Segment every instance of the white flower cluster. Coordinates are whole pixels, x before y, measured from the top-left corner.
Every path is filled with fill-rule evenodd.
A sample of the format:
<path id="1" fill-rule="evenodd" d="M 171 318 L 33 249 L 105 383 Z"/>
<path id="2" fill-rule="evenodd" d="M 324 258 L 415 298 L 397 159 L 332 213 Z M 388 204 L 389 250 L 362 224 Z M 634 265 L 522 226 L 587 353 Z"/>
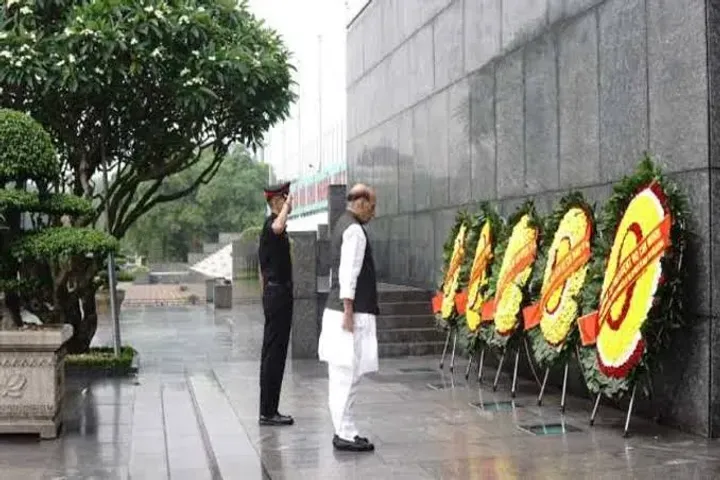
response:
<path id="1" fill-rule="evenodd" d="M 20 68 L 33 58 L 37 53 L 29 44 L 21 44 L 17 50 L 6 48 L 0 51 L 0 58 L 7 59 L 11 65 Z"/>
<path id="2" fill-rule="evenodd" d="M 156 6 L 152 6 L 152 5 L 144 7 L 145 12 L 154 16 L 158 19 L 165 19 L 166 14 L 170 13 L 169 5 L 162 3 Z"/>
<path id="3" fill-rule="evenodd" d="M 184 82 L 183 85 L 186 87 L 188 87 L 196 85 L 201 85 L 204 83 L 204 79 L 196 76 Z"/>

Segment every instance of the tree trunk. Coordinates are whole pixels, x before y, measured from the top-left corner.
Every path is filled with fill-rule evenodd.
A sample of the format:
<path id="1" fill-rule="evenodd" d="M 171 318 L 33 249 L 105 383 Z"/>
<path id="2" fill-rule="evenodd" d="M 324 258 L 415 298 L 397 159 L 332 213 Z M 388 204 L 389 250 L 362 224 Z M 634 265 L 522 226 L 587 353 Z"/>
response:
<path id="1" fill-rule="evenodd" d="M 98 270 L 98 266 L 93 260 L 77 259 L 70 265 L 53 268 L 46 262 L 30 262 L 21 270 L 24 278 L 52 278 L 52 283 L 45 283 L 42 287 L 31 292 L 23 292 L 20 303 L 29 311 L 38 316 L 43 324 L 70 324 L 73 328 L 73 335 L 66 345 L 67 351 L 74 354 L 87 352 L 97 329 L 98 320 L 95 299 L 97 286 L 93 280 Z M 69 276 L 66 268 L 72 268 Z"/>
<path id="2" fill-rule="evenodd" d="M 65 321 L 73 326 L 74 331 L 73 335 L 66 345 L 67 351 L 72 354 L 85 353 L 89 350 L 92 340 L 96 334 L 98 322 L 95 299 L 96 287 L 86 287 L 79 295 L 75 294 L 69 296 L 73 298 L 64 305 Z"/>

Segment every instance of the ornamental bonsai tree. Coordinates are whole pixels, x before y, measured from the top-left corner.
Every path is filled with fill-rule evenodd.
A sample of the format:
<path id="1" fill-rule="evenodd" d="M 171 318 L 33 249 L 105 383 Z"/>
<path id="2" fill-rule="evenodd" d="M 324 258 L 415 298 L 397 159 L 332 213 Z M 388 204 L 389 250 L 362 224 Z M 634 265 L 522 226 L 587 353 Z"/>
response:
<path id="1" fill-rule="evenodd" d="M 95 316 L 95 303 L 79 295 L 95 278 L 86 274 L 89 264 L 117 249 L 118 244 L 114 237 L 94 229 L 71 226 L 79 217 L 91 215 L 95 209 L 89 201 L 71 194 L 55 193 L 61 185 L 61 167 L 50 137 L 40 124 L 26 114 L 0 108 L 0 214 L 4 219 L 4 226 L 0 233 L 0 288 L 5 296 L 4 315 L 9 315 L 15 327 L 22 327 L 21 308 L 26 309 L 37 316 L 45 324 L 71 323 L 75 330 L 96 322 L 73 322 L 77 318 Z M 70 352 L 85 349 L 85 345 L 67 345 Z M 73 311 L 76 315 L 68 316 Z"/>

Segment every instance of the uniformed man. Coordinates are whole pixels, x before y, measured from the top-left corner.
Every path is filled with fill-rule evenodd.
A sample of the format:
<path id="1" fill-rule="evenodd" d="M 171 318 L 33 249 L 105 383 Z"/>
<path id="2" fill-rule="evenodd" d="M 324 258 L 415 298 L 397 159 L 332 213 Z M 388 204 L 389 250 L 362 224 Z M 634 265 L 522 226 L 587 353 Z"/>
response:
<path id="1" fill-rule="evenodd" d="M 259 424 L 266 426 L 292 425 L 294 421 L 292 417 L 279 414 L 278 407 L 287 354 L 293 310 L 292 268 L 290 250 L 290 244 L 286 229 L 287 220 L 292 208 L 292 196 L 289 191 L 290 183 L 265 188 L 265 196 L 271 211 L 264 224 L 259 241 L 259 258 L 263 288 L 263 307 L 265 320 L 260 373 L 260 409 Z"/>
<path id="2" fill-rule="evenodd" d="M 331 287 L 322 321 L 322 330 L 319 342 L 319 359 L 328 363 L 329 391 L 328 401 L 335 432 L 332 444 L 338 450 L 361 452 L 374 451 L 374 446 L 367 438 L 360 436 L 353 420 L 353 407 L 360 379 L 364 374 L 378 370 L 378 351 L 376 333 L 376 316 L 379 311 L 375 269 L 372 251 L 364 226 L 375 216 L 376 196 L 373 190 L 366 185 L 358 184 L 348 192 L 348 209 L 336 222 L 332 231 L 331 251 L 332 255 Z"/>

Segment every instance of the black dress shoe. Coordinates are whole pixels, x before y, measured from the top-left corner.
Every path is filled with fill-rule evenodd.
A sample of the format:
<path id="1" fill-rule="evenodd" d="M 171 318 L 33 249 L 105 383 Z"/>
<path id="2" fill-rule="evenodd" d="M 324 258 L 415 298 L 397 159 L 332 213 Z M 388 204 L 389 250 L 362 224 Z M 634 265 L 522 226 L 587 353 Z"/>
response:
<path id="1" fill-rule="evenodd" d="M 341 438 L 336 434 L 333 438 L 333 445 L 336 450 L 352 452 L 369 452 L 374 451 L 374 446 L 367 438 L 355 436 L 353 441 L 349 441 Z"/>
<path id="2" fill-rule="evenodd" d="M 261 415 L 259 419 L 259 424 L 262 426 L 288 426 L 294 424 L 294 419 L 290 416 L 282 415 L 278 413 L 272 416 L 265 416 Z"/>

